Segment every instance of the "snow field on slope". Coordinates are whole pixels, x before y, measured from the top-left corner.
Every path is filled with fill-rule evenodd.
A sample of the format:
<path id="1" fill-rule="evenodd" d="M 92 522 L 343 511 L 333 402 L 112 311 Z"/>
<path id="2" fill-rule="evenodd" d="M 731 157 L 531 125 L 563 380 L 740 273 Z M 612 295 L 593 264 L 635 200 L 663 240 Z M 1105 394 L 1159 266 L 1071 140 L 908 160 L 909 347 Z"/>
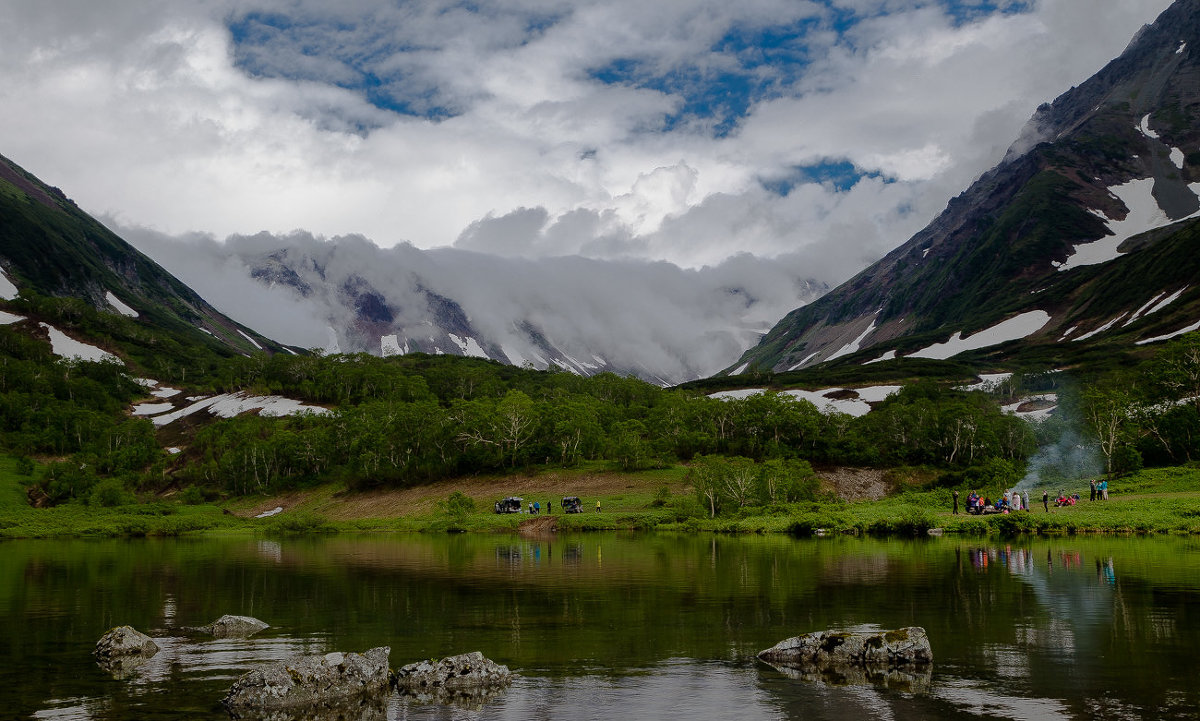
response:
<path id="1" fill-rule="evenodd" d="M 128 317 L 135 318 L 139 317 L 139 313 L 124 303 L 114 294 L 110 291 L 106 291 L 106 300 L 120 313 Z"/>
<path id="2" fill-rule="evenodd" d="M 0 271 L 0 299 L 9 300 L 13 300 L 17 298 L 18 294 L 18 290 L 6 274 Z"/>
<path id="3" fill-rule="evenodd" d="M 188 406 L 166 413 L 161 412 L 174 407 L 170 404 L 149 403 L 134 406 L 133 411 L 135 415 L 149 415 L 155 426 L 160 427 L 203 410 L 223 418 L 231 418 L 247 411 L 258 409 L 263 416 L 279 416 L 292 415 L 309 412 L 319 415 L 327 414 L 329 410 L 321 407 L 306 405 L 298 401 L 278 396 L 250 396 L 242 392 L 235 392 L 195 400 Z M 148 408 L 144 413 L 141 408 Z"/>
<path id="4" fill-rule="evenodd" d="M 1 311 L 0 312 L 0 325 L 5 325 L 14 323 L 25 319 L 25 317 Z"/>
<path id="5" fill-rule="evenodd" d="M 1050 321 L 1050 315 L 1044 311 L 1038 310 L 1021 314 L 965 338 L 958 332 L 946 342 L 935 344 L 905 356 L 911 358 L 922 358 L 944 360 L 961 353 L 1024 338 L 1038 331 Z"/>
<path id="6" fill-rule="evenodd" d="M 781 393 L 812 402 L 820 410 L 825 413 L 834 411 L 857 417 L 865 416 L 871 409 L 870 403 L 879 402 L 900 390 L 901 386 L 886 385 L 853 389 L 837 388 L 830 388 L 813 391 L 801 390 L 788 390 Z M 763 393 L 765 389 L 741 389 L 710 394 L 710 397 L 724 400 L 744 398 Z M 830 394 L 844 393 L 848 390 L 858 393 L 858 398 L 848 399 L 835 399 L 826 397 Z"/>
<path id="7" fill-rule="evenodd" d="M 56 328 L 44 322 L 39 325 L 45 329 L 49 335 L 53 353 L 64 358 L 71 358 L 98 362 L 107 360 L 120 362 L 119 358 L 99 348 L 81 342 L 71 338 Z"/>

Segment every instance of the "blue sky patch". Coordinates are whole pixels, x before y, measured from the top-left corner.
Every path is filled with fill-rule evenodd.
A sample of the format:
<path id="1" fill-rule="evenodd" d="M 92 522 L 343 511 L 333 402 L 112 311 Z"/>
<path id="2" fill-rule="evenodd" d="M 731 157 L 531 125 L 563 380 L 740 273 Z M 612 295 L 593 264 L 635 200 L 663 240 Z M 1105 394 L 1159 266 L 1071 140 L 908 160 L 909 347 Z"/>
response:
<path id="1" fill-rule="evenodd" d="M 861 180 L 865 178 L 877 178 L 889 183 L 896 182 L 877 171 L 865 171 L 846 159 L 827 159 L 818 163 L 801 166 L 794 166 L 791 173 L 786 177 L 760 181 L 761 185 L 770 192 L 783 196 L 788 195 L 796 186 L 812 183 L 827 185 L 840 192 L 848 191 Z"/>

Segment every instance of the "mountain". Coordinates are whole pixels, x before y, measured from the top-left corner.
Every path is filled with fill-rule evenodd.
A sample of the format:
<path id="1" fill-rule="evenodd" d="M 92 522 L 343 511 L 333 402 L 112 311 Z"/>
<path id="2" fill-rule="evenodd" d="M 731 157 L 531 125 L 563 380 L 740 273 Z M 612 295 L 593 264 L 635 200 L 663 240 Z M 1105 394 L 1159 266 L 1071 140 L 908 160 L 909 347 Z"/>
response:
<path id="1" fill-rule="evenodd" d="M 792 311 L 726 372 L 734 374 L 753 369 L 781 372 L 834 362 L 840 365 L 908 358 L 950 358 L 986 365 L 1036 364 L 1059 367 L 1087 358 L 1102 359 L 1200 327 L 1200 81 L 1200 3 L 1179 0 L 1136 35 L 1122 55 L 1084 83 L 1038 109 L 1002 163 L 981 177 L 926 228 L 888 255 L 814 303 Z"/>
<path id="2" fill-rule="evenodd" d="M 667 385 L 714 374 L 754 344 L 786 311 L 828 289 L 804 278 L 801 263 L 738 257 L 714 267 L 690 270 L 666 263 L 597 260 L 580 257 L 525 258 L 490 255 L 456 248 L 419 249 L 407 244 L 384 249 L 357 235 L 326 239 L 299 232 L 283 235 L 233 236 L 220 243 L 201 240 L 187 242 L 130 229 L 130 240 L 203 294 L 214 297 L 221 290 L 219 308 L 270 336 L 334 351 L 394 355 L 415 352 L 483 357 L 511 365 L 561 369 L 585 376 L 609 371 Z"/>
<path id="3" fill-rule="evenodd" d="M 0 282 L 9 308 L 46 324 L 39 333 L 66 330 L 98 343 L 103 351 L 138 362 L 145 369 L 171 362 L 193 363 L 206 356 L 223 357 L 263 350 L 279 352 L 283 346 L 228 318 L 164 269 L 81 210 L 57 188 L 47 185 L 8 159 L 0 155 Z"/>

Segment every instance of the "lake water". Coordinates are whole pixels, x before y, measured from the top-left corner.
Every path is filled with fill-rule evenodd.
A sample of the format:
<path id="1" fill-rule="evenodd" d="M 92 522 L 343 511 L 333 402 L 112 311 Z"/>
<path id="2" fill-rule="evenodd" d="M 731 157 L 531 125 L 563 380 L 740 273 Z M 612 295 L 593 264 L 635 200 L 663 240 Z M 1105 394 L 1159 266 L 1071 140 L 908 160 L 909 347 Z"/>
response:
<path id="1" fill-rule="evenodd" d="M 0 544 L 0 655 L 0 719 L 227 719 L 218 701 L 238 675 L 259 663 L 296 654 L 391 646 L 391 666 L 477 649 L 520 675 L 509 690 L 478 707 L 447 707 L 389 698 L 387 719 L 1049 719 L 1196 718 L 1200 713 L 1200 539 L 1077 538 L 1004 542 L 952 539 L 906 541 L 630 534 L 587 534 L 534 540 L 511 536 L 338 536 L 329 538 L 7 542 Z M 795 679 L 756 661 L 756 652 L 798 633 L 833 628 L 892 628 L 910 625 L 926 627 L 936 658 L 929 678 L 913 687 L 840 686 Z M 104 631 L 125 623 L 153 636 L 164 649 L 125 678 L 113 678 L 89 654 Z M 186 637 L 179 627 L 206 624 L 225 613 L 253 615 L 273 627 L 245 641 Z"/>

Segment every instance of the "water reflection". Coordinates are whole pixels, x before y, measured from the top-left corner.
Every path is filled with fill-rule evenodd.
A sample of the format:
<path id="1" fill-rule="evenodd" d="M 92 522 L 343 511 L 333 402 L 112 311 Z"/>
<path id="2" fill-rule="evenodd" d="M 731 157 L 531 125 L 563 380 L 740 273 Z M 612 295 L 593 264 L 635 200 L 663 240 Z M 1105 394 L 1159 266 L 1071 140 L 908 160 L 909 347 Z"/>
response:
<path id="1" fill-rule="evenodd" d="M 690 718 L 1093 718 L 1128 715 L 1189 719 L 1200 702 L 1192 671 L 1200 635 L 1200 540 L 1087 538 L 990 544 L 949 539 L 909 542 L 864 539 L 591 534 L 565 537 L 421 536 L 276 540 L 248 539 L 5 543 L 0 558 L 0 655 L 0 708 L 15 718 L 126 719 L 226 719 L 218 701 L 236 677 L 255 665 L 296 655 L 392 646 L 391 666 L 475 649 L 519 672 L 520 679 L 501 697 L 453 707 L 394 696 L 386 701 L 386 718 Z M 791 635 L 834 628 L 910 626 L 925 626 L 935 652 L 931 677 L 900 684 L 838 685 L 853 679 L 793 678 L 756 662 L 755 653 Z M 104 672 L 89 656 L 97 637 L 126 622 L 151 635 L 163 649 L 121 681 Z M 179 631 L 227 613 L 257 616 L 273 627 L 249 639 L 194 638 Z"/>

